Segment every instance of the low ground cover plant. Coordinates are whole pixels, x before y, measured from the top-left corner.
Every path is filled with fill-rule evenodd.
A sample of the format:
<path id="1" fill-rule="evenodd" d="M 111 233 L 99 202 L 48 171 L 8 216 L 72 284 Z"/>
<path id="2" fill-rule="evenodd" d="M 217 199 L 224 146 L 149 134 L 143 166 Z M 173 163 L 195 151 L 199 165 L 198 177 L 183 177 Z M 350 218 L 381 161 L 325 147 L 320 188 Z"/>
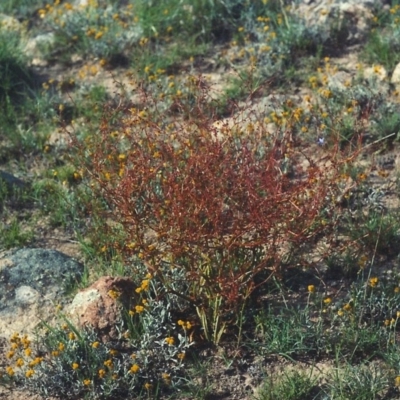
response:
<path id="1" fill-rule="evenodd" d="M 186 354 L 192 344 L 189 335 L 192 327 L 189 321 L 173 320 L 170 307 L 173 301 L 161 301 L 156 299 L 151 275 L 147 275 L 136 291 L 139 295 L 131 308 L 126 310 L 126 322 L 118 327 L 119 337 L 105 342 L 97 333 L 90 329 L 77 329 L 63 313 L 59 314 L 59 325 L 53 327 L 45 323 L 38 330 L 38 335 L 34 341 L 17 333 L 10 338 L 9 349 L 5 355 L 10 364 L 4 369 L 8 384 L 14 383 L 45 396 L 61 396 L 72 400 L 78 396 L 90 396 L 90 398 L 111 399 L 135 395 L 155 396 L 177 390 L 183 386 L 185 375 L 185 360 Z M 109 295 L 118 302 L 118 291 L 110 290 Z"/>

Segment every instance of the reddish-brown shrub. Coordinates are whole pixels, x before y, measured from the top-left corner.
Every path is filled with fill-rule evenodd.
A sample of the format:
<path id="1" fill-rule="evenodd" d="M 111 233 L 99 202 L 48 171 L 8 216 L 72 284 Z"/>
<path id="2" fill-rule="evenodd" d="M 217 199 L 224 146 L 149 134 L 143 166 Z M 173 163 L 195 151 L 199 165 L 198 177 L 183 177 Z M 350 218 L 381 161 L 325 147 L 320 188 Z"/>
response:
<path id="1" fill-rule="evenodd" d="M 239 310 L 253 290 L 274 275 L 280 275 L 283 259 L 293 254 L 311 250 L 316 243 L 322 230 L 328 231 L 333 227 L 330 220 L 341 190 L 340 180 L 343 167 L 356 155 L 348 150 L 346 155 L 338 146 L 323 148 L 316 144 L 303 142 L 293 128 L 269 132 L 261 116 L 251 112 L 244 118 L 241 112 L 225 123 L 215 124 L 215 119 L 205 106 L 206 95 L 200 95 L 190 112 L 182 100 L 175 99 L 174 108 L 163 114 L 154 103 L 147 111 L 132 108 L 118 109 L 118 116 L 112 124 L 107 113 L 99 132 L 84 142 L 86 166 L 96 193 L 104 198 L 108 207 L 105 217 L 113 220 L 123 231 L 125 241 L 121 251 L 126 258 L 135 255 L 142 259 L 151 271 L 162 279 L 167 288 L 173 286 L 164 273 L 166 267 L 184 270 L 187 293 L 181 293 L 186 298 L 190 298 L 197 309 L 209 316 L 216 303 L 222 318 Z"/>

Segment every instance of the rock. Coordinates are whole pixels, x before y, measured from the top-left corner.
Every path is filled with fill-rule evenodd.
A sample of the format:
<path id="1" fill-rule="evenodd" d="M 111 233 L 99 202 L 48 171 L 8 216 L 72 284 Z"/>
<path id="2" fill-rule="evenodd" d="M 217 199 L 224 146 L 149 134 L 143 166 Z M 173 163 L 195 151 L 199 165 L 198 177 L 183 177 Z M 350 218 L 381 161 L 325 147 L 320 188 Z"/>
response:
<path id="1" fill-rule="evenodd" d="M 368 0 L 359 2 L 353 1 L 334 1 L 320 0 L 314 1 L 304 0 L 298 3 L 293 3 L 291 13 L 303 19 L 306 25 L 327 40 L 336 32 L 342 31 L 341 35 L 346 34 L 345 40 L 347 44 L 358 43 L 363 40 L 369 29 L 368 23 L 373 17 L 372 9 L 375 3 Z"/>
<path id="2" fill-rule="evenodd" d="M 122 313 L 123 307 L 128 308 L 131 300 L 135 294 L 135 285 L 132 280 L 128 278 L 104 276 L 87 288 L 77 294 L 72 303 L 66 310 L 70 317 L 72 322 L 81 328 L 86 326 L 94 329 L 104 341 L 118 338 L 117 326 L 122 320 Z"/>
<path id="3" fill-rule="evenodd" d="M 400 87 L 400 63 L 398 63 L 395 68 L 392 74 L 391 81 L 392 84 L 396 86 L 396 88 Z"/>
<path id="4" fill-rule="evenodd" d="M 347 88 L 346 84 L 351 82 L 352 76 L 349 72 L 343 71 L 338 71 L 328 75 L 328 87 L 331 89 L 336 90 L 340 90 L 345 91 Z"/>
<path id="5" fill-rule="evenodd" d="M 89 4 L 89 0 L 76 0 L 74 5 L 77 7 L 87 7 Z"/>
<path id="6" fill-rule="evenodd" d="M 39 249 L 19 249 L 0 253 L 0 336 L 7 337 L 15 332 L 30 333 L 42 319 L 47 320 L 54 316 L 55 304 L 67 303 L 66 291 L 75 282 L 79 280 L 83 272 L 83 265 L 62 253 L 55 250 Z"/>
<path id="7" fill-rule="evenodd" d="M 0 14 L 0 30 L 16 32 L 22 33 L 24 31 L 24 27 L 16 18 L 4 14 Z"/>
<path id="8" fill-rule="evenodd" d="M 43 49 L 47 47 L 51 47 L 55 41 L 55 37 L 54 33 L 50 32 L 49 33 L 41 34 L 35 37 L 28 39 L 26 44 L 23 50 L 26 56 L 32 59 L 31 64 L 34 66 L 47 66 L 47 61 L 43 59 Z"/>
<path id="9" fill-rule="evenodd" d="M 386 93 L 389 89 L 388 75 L 386 70 L 383 66 L 379 65 L 373 65 L 375 66 L 365 68 L 363 72 L 363 77 L 372 83 L 376 83 L 379 84 L 380 92 L 382 93 Z"/>
<path id="10" fill-rule="evenodd" d="M 338 6 L 340 18 L 344 21 L 348 30 L 348 34 L 347 41 L 351 43 L 360 42 L 366 35 L 369 30 L 369 21 L 371 21 L 374 16 L 370 9 L 367 5 L 361 4 L 343 3 Z"/>
<path id="11" fill-rule="evenodd" d="M 0 170 L 0 181 L 4 181 L 9 189 L 17 188 L 21 188 L 25 186 L 25 182 L 11 174 Z"/>

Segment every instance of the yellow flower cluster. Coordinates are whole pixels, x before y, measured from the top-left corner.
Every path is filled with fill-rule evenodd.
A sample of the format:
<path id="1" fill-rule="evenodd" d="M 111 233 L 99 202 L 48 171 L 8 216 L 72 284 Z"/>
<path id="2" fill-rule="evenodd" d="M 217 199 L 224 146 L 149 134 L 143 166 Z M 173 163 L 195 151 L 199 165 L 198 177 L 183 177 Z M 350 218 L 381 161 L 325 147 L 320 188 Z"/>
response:
<path id="1" fill-rule="evenodd" d="M 18 333 L 14 333 L 10 339 L 10 349 L 5 355 L 7 359 L 11 360 L 18 355 L 20 356 L 15 360 L 15 368 L 21 368 L 26 365 L 30 368 L 24 372 L 27 379 L 32 377 L 34 373 L 33 367 L 40 363 L 45 359 L 42 357 L 37 357 L 29 361 L 29 359 L 32 355 L 32 350 L 30 347 L 31 342 L 26 334 L 22 338 Z M 6 373 L 11 377 L 15 375 L 15 369 L 9 364 L 5 369 Z"/>
<path id="2" fill-rule="evenodd" d="M 132 316 L 136 314 L 136 313 L 139 314 L 144 312 L 145 311 L 145 307 L 141 305 L 136 305 L 134 308 L 134 310 L 129 310 L 129 315 Z"/>
<path id="3" fill-rule="evenodd" d="M 120 293 L 119 291 L 112 289 L 111 288 L 108 292 L 108 294 L 111 298 L 115 299 L 119 298 L 121 294 Z"/>
<path id="4" fill-rule="evenodd" d="M 149 285 L 150 281 L 149 279 L 145 279 L 143 280 L 142 281 L 140 287 L 136 288 L 135 291 L 137 293 L 141 293 L 143 291 L 147 291 L 149 289 Z"/>
<path id="5" fill-rule="evenodd" d="M 182 328 L 186 330 L 187 328 L 188 330 L 192 328 L 192 324 L 188 321 L 178 320 L 177 324 L 182 327 Z"/>

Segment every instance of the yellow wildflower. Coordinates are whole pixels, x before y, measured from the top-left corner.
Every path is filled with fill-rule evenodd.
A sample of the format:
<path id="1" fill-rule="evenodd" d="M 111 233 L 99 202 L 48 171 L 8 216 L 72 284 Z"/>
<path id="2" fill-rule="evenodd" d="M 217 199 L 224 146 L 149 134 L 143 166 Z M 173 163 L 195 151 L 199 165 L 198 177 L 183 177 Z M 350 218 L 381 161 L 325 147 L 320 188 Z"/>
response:
<path id="1" fill-rule="evenodd" d="M 101 39 L 101 38 L 104 34 L 104 32 L 100 31 L 99 31 L 95 34 L 94 39 L 97 40 Z"/>
<path id="2" fill-rule="evenodd" d="M 167 337 L 165 340 L 165 342 L 169 345 L 173 345 L 174 343 L 174 338 L 172 337 Z"/>
<path id="3" fill-rule="evenodd" d="M 31 361 L 28 365 L 30 366 L 28 367 L 32 367 L 35 366 L 39 364 L 43 361 L 43 357 L 36 357 L 35 359 Z"/>
<path id="4" fill-rule="evenodd" d="M 373 277 L 369 279 L 369 285 L 372 287 L 376 287 L 378 283 L 379 279 L 377 277 Z"/>
<path id="5" fill-rule="evenodd" d="M 118 351 L 114 349 L 110 349 L 109 353 L 113 356 L 116 356 L 118 353 Z"/>
<path id="6" fill-rule="evenodd" d="M 10 359 L 15 355 L 15 352 L 13 351 L 9 351 L 6 355 L 7 358 Z"/>
<path id="7" fill-rule="evenodd" d="M 368 258 L 366 255 L 362 255 L 358 261 L 358 264 L 360 268 L 365 268 L 366 264 L 367 264 Z"/>
<path id="8" fill-rule="evenodd" d="M 140 369 L 139 365 L 135 364 L 131 366 L 130 371 L 132 373 L 136 374 Z"/>
<path id="9" fill-rule="evenodd" d="M 118 291 L 111 289 L 108 291 L 108 295 L 114 299 L 118 299 L 116 298 L 120 297 L 120 293 Z"/>
<path id="10" fill-rule="evenodd" d="M 147 290 L 149 287 L 149 281 L 150 280 L 146 279 L 142 281 L 141 285 L 141 289 L 143 290 Z"/>
<path id="11" fill-rule="evenodd" d="M 170 374 L 166 373 L 162 373 L 162 379 L 166 380 L 164 379 L 170 379 Z"/>
<path id="12" fill-rule="evenodd" d="M 343 307 L 344 310 L 346 311 L 350 311 L 352 309 L 352 305 L 350 303 L 346 303 Z"/>
<path id="13" fill-rule="evenodd" d="M 24 360 L 21 358 L 19 358 L 16 362 L 17 367 L 22 367 L 24 364 Z"/>
<path id="14" fill-rule="evenodd" d="M 25 374 L 26 378 L 29 378 L 33 376 L 35 372 L 33 369 L 28 369 L 30 370 L 27 370 Z"/>

